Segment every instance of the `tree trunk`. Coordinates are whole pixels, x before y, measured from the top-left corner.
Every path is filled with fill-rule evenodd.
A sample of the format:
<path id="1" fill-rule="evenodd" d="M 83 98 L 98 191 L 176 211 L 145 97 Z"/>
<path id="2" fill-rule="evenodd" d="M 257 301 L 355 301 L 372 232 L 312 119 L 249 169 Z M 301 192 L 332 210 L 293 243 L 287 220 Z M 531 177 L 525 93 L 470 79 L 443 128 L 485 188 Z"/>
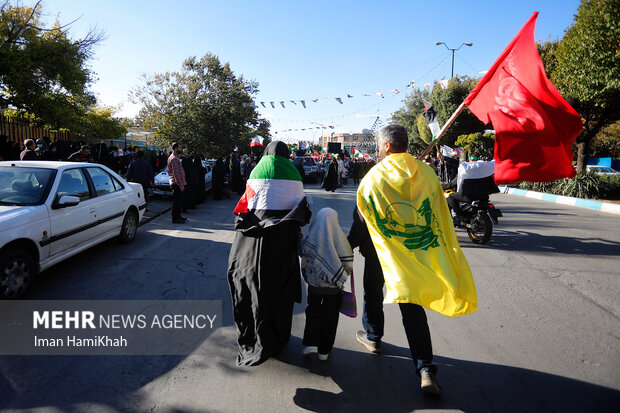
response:
<path id="1" fill-rule="evenodd" d="M 577 173 L 581 172 L 586 166 L 588 160 L 589 154 L 589 140 L 584 142 L 579 142 L 575 145 L 577 145 L 577 156 L 578 154 L 577 163 Z"/>

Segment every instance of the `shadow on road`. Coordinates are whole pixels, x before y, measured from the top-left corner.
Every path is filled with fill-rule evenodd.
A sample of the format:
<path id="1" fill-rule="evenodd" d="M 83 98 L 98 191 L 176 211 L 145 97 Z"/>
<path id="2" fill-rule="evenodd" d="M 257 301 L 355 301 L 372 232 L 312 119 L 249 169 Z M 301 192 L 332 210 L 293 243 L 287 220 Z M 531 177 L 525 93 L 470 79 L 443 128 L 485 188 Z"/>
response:
<path id="1" fill-rule="evenodd" d="M 593 237 L 585 238 L 568 237 L 555 235 L 541 235 L 536 233 L 524 231 L 515 231 L 503 230 L 501 231 L 494 231 L 490 241 L 486 246 L 488 248 L 513 251 L 524 251 L 546 253 L 590 255 L 603 255 L 616 256 L 620 250 L 620 242 Z M 461 247 L 465 248 L 469 247 L 480 248 L 481 246 L 465 242 L 461 242 Z"/>
<path id="2" fill-rule="evenodd" d="M 298 388 L 293 399 L 297 406 L 315 412 L 349 412 L 370 411 L 409 412 L 420 409 L 454 409 L 470 412 L 532 412 L 536 411 L 579 412 L 617 412 L 620 405 L 620 391 L 546 373 L 515 367 L 436 356 L 434 361 L 439 365 L 438 378 L 444 393 L 440 398 L 425 395 L 421 392 L 408 349 L 385 344 L 383 355 L 377 356 L 367 353 L 334 348 L 331 361 L 306 360 L 305 366 L 311 373 L 331 378 L 343 390 L 338 393 L 309 388 Z"/>

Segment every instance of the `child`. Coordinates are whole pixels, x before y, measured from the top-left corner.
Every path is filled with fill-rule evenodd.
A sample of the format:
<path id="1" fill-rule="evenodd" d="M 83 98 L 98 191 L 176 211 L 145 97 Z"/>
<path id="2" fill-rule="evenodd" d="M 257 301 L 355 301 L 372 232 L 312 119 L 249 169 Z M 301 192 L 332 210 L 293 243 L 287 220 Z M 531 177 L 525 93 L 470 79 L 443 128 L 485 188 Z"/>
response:
<path id="1" fill-rule="evenodd" d="M 306 323 L 303 340 L 303 353 L 307 356 L 318 352 L 319 360 L 326 361 L 333 347 L 337 328 L 342 297 L 343 285 L 352 272 L 353 260 L 353 253 L 349 243 L 338 222 L 338 215 L 336 211 L 330 208 L 324 208 L 319 211 L 310 224 L 308 236 L 302 240 L 300 250 L 302 272 L 305 280 L 308 284 L 308 292 L 306 314 Z"/>

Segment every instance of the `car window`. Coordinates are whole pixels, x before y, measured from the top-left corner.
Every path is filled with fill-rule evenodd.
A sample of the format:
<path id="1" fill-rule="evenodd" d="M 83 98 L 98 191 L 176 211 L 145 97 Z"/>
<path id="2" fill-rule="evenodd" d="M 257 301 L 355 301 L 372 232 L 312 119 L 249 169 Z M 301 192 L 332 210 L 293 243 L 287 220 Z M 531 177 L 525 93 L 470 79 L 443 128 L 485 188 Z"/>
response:
<path id="1" fill-rule="evenodd" d="M 114 192 L 117 190 L 113 182 L 113 179 L 111 175 L 102 169 L 97 167 L 88 167 L 87 170 L 92 180 L 95 190 L 97 196 L 105 195 L 105 194 Z"/>
<path id="2" fill-rule="evenodd" d="M 48 194 L 55 175 L 55 171 L 50 169 L 18 167 L 0 167 L 0 204 L 21 205 L 38 205 L 44 202 Z"/>
<path id="3" fill-rule="evenodd" d="M 57 192 L 58 197 L 66 195 L 79 197 L 82 200 L 90 198 L 90 194 L 87 181 L 81 169 L 77 168 L 64 171 L 61 177 Z"/>
<path id="4" fill-rule="evenodd" d="M 119 181 L 116 178 L 112 177 L 112 178 L 116 191 L 124 189 L 124 185 Z"/>

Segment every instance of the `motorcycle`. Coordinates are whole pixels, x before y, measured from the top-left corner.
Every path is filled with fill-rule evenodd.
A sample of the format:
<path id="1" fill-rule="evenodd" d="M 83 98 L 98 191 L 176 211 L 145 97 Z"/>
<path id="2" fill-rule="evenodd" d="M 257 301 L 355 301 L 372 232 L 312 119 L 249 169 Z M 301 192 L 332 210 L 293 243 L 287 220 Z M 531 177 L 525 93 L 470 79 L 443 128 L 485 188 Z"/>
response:
<path id="1" fill-rule="evenodd" d="M 501 210 L 497 208 L 491 203 L 488 195 L 485 198 L 468 203 L 462 202 L 460 203 L 463 214 L 463 218 L 458 218 L 454 217 L 454 224 L 455 228 L 465 229 L 469 237 L 474 243 L 484 245 L 489 241 L 492 236 L 493 226 L 499 224 L 498 218 L 503 216 Z M 445 192 L 446 199 L 452 191 L 449 190 Z"/>

